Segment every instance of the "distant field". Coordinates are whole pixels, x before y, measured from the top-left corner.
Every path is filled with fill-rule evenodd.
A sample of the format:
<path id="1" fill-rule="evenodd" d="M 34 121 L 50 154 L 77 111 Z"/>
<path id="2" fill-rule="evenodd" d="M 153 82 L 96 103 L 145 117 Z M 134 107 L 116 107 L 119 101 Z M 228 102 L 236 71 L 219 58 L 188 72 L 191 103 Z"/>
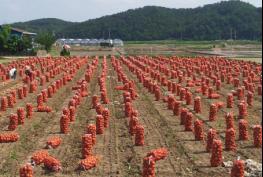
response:
<path id="1" fill-rule="evenodd" d="M 223 40 L 205 41 L 191 41 L 173 40 L 157 40 L 153 41 L 126 41 L 123 43 L 128 44 L 169 44 L 186 45 L 216 45 L 224 43 L 236 45 L 246 45 L 250 44 L 255 45 L 260 45 L 261 43 L 261 41 L 257 41 L 243 40 L 232 40 L 234 41 L 227 40 Z"/>
<path id="2" fill-rule="evenodd" d="M 103 56 L 114 55 L 116 56 L 121 54 L 119 53 L 125 53 L 123 52 L 123 48 L 116 48 L 118 47 L 110 48 L 105 48 L 97 47 L 91 46 L 93 47 L 81 46 L 71 46 L 70 52 L 71 54 L 71 56 Z M 58 49 L 53 48 L 50 54 L 53 56 L 58 56 L 60 51 L 59 50 L 61 49 L 57 48 Z"/>
<path id="3" fill-rule="evenodd" d="M 108 48 L 85 47 L 81 47 L 72 46 L 71 51 L 71 56 L 82 56 L 87 55 L 92 56 L 99 55 L 97 56 L 112 55 L 158 55 L 169 56 L 173 55 L 185 57 L 204 56 L 218 56 L 242 60 L 253 61 L 257 62 L 262 63 L 262 43 L 258 41 L 208 41 L 191 41 L 163 40 L 158 41 L 128 41 L 124 42 L 124 46 L 119 48 L 114 48 L 110 49 Z M 53 47 L 50 53 L 51 56 L 59 56 L 61 48 L 57 47 Z M 4 59 L 0 57 L 0 64 L 11 60 L 9 59 Z M 45 51 L 42 55 L 40 51 L 39 56 L 46 56 Z"/>
<path id="4" fill-rule="evenodd" d="M 231 59 L 237 60 L 250 61 L 260 63 L 262 63 L 262 58 L 233 58 Z"/>
<path id="5" fill-rule="evenodd" d="M 206 56 L 220 56 L 230 58 L 236 58 L 258 62 L 262 63 L 262 43 L 259 41 L 254 41 L 240 40 L 232 41 L 228 40 L 206 41 L 189 41 L 165 40 L 163 41 L 129 41 L 125 42 L 124 48 L 125 54 L 130 55 L 141 55 L 145 54 L 150 55 L 163 55 L 168 56 L 172 55 L 183 56 L 195 56 L 199 55 Z"/>
<path id="6" fill-rule="evenodd" d="M 181 47 L 185 47 L 195 49 L 201 49 L 199 50 L 206 49 L 211 49 L 215 47 L 219 47 L 222 48 L 230 46 L 244 46 L 251 45 L 255 47 L 256 48 L 262 48 L 262 44 L 261 41 L 257 41 L 239 40 L 233 40 L 235 41 L 226 40 L 206 41 L 190 41 L 172 40 L 162 40 L 158 41 L 127 41 L 125 42 L 125 46 L 129 46 L 148 45 L 164 45 L 172 47 L 176 47 L 180 48 Z"/>

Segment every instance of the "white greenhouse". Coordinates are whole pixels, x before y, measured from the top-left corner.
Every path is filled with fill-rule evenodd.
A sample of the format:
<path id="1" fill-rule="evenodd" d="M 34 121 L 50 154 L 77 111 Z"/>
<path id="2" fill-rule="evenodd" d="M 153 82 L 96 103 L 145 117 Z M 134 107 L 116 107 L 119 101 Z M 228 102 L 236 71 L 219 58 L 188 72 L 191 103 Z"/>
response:
<path id="1" fill-rule="evenodd" d="M 61 46 L 65 45 L 76 46 L 99 46 L 104 43 L 108 43 L 114 45 L 112 46 L 120 47 L 124 45 L 123 41 L 120 39 L 67 39 L 61 38 L 63 39 L 58 39 L 56 42 L 56 44 Z"/>

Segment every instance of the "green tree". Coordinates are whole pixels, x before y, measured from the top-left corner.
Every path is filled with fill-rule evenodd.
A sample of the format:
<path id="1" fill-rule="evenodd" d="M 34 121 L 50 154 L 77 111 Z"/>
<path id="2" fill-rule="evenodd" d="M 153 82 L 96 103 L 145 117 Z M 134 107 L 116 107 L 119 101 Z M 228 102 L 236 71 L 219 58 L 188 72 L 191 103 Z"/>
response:
<path id="1" fill-rule="evenodd" d="M 19 37 L 21 36 L 11 34 L 11 27 L 7 25 L 4 25 L 0 30 L 0 52 L 7 54 L 28 54 L 28 49 L 32 49 L 32 40 L 29 36 L 25 36 Z"/>
<path id="2" fill-rule="evenodd" d="M 38 34 L 38 36 L 36 38 L 36 42 L 42 45 L 43 45 L 44 49 L 48 52 L 50 52 L 51 48 L 55 41 L 56 40 L 53 34 L 49 32 L 45 32 Z"/>
<path id="3" fill-rule="evenodd" d="M 21 42 L 20 47 L 19 45 L 20 49 L 24 50 L 25 49 L 32 49 L 33 45 L 32 47 L 32 38 L 28 36 L 23 36 Z"/>
<path id="4" fill-rule="evenodd" d="M 7 25 L 4 25 L 0 30 L 0 53 L 1 51 L 4 52 L 8 49 L 7 43 L 11 33 L 11 27 Z"/>
<path id="5" fill-rule="evenodd" d="M 7 51 L 12 54 L 16 54 L 17 53 L 22 51 L 19 51 L 19 46 L 22 42 L 22 39 L 15 35 L 11 35 L 13 36 L 10 36 L 7 42 Z"/>

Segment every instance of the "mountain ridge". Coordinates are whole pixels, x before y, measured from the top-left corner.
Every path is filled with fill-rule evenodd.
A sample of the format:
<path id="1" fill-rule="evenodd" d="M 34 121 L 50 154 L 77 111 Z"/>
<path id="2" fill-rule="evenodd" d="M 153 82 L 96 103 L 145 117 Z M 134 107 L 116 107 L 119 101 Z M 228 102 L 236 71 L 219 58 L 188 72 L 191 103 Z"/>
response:
<path id="1" fill-rule="evenodd" d="M 228 39 L 232 37 L 236 35 L 238 39 L 244 39 L 257 40 L 262 39 L 262 7 L 256 7 L 248 3 L 235 0 L 231 1 L 224 1 L 195 8 L 182 8 L 180 9 L 155 6 L 146 6 L 141 8 L 131 9 L 126 11 L 81 22 L 70 22 L 54 18 L 47 18 L 18 23 L 10 24 L 13 26 L 34 32 L 51 31 L 55 33 L 58 38 L 103 38 L 108 37 L 109 30 L 112 38 L 120 38 L 124 40 L 151 40 L 174 39 L 201 40 L 205 40 Z"/>

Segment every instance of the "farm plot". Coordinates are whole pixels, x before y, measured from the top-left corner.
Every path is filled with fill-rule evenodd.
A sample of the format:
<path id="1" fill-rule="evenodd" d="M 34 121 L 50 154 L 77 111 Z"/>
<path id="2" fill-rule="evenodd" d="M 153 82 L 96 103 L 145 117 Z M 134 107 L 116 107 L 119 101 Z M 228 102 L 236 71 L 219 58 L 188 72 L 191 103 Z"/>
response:
<path id="1" fill-rule="evenodd" d="M 0 176 L 104 176 L 120 177 L 129 176 L 134 177 L 139 176 L 148 177 L 183 176 L 187 177 L 196 176 L 208 177 L 215 176 L 234 176 L 241 172 L 252 173 L 245 165 L 244 160 L 250 159 L 262 164 L 262 142 L 261 117 L 262 107 L 261 66 L 255 63 L 230 60 L 219 58 L 211 58 L 198 57 L 194 58 L 130 56 L 117 58 L 113 56 L 109 58 L 104 57 L 32 58 L 4 64 L 0 68 L 1 84 L 0 155 Z M 10 81 L 7 75 L 8 70 L 15 65 L 20 74 L 17 81 Z M 25 65 L 31 65 L 34 73 L 31 77 L 24 75 Z M 227 161 L 235 163 L 226 167 Z"/>

